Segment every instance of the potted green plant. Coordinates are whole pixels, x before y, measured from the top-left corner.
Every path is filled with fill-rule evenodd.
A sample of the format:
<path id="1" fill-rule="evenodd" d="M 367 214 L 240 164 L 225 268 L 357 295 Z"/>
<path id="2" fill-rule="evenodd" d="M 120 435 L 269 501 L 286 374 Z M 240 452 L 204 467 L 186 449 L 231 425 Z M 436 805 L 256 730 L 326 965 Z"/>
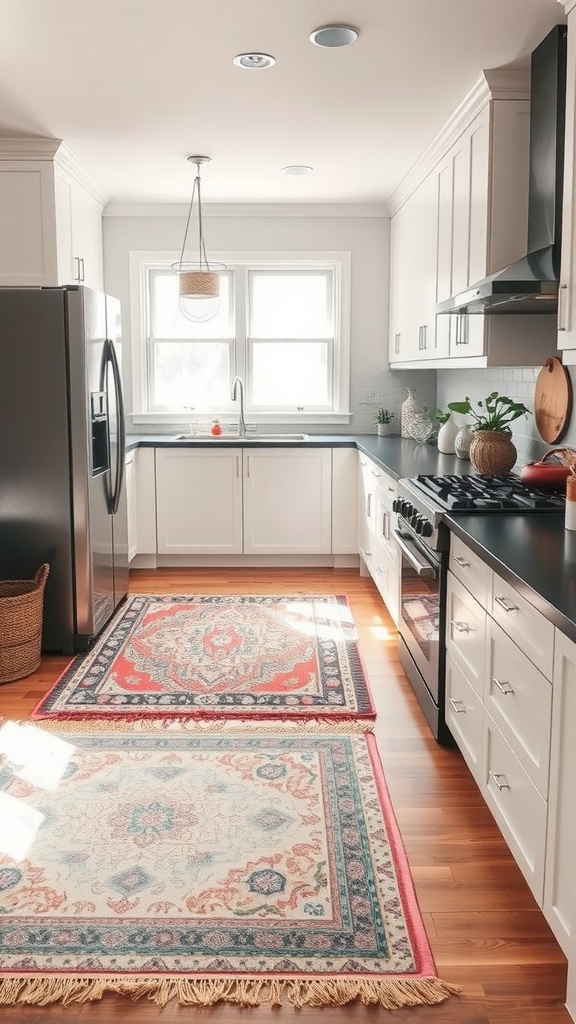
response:
<path id="1" fill-rule="evenodd" d="M 467 395 L 464 402 L 448 402 L 448 408 L 454 412 L 472 417 L 474 433 L 469 452 L 470 459 L 474 467 L 479 473 L 490 474 L 502 474 L 510 472 L 516 461 L 517 451 L 512 441 L 510 424 L 522 415 L 529 414 L 530 410 L 521 402 L 495 392 L 473 404 Z"/>
<path id="2" fill-rule="evenodd" d="M 378 411 L 376 416 L 377 430 L 378 435 L 385 436 L 392 432 L 392 428 L 391 423 L 394 417 L 395 413 L 381 407 Z"/>

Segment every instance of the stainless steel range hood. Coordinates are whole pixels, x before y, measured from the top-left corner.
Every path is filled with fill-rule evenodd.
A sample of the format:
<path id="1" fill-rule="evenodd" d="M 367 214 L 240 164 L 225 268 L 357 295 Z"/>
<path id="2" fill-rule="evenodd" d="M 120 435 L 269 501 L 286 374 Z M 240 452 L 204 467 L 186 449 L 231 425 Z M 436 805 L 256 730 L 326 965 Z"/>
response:
<path id="1" fill-rule="evenodd" d="M 553 313 L 557 311 L 560 264 L 560 249 L 564 155 L 566 72 L 566 25 L 557 25 L 531 54 L 530 153 L 528 232 L 528 254 L 507 268 L 487 277 L 472 287 L 438 304 L 435 313 L 480 313 L 484 314 Z"/>

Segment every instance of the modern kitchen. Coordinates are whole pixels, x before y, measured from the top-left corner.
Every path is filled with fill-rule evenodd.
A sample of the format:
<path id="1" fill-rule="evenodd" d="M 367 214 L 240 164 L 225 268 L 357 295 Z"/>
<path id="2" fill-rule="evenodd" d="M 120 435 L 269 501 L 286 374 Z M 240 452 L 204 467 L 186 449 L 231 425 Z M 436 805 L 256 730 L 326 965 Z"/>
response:
<path id="1" fill-rule="evenodd" d="M 363 0 L 352 8 L 317 0 L 305 11 L 271 10 L 264 0 L 250 0 L 241 16 L 231 3 L 176 3 L 168 14 L 156 0 L 83 10 L 69 0 L 0 0 L 6 31 L 0 55 L 0 608 L 3 580 L 31 580 L 44 563 L 38 662 L 17 674 L 8 633 L 0 641 L 0 719 L 30 722 L 75 658 L 89 657 L 130 594 L 348 594 L 376 712 L 373 730 L 438 975 L 455 989 L 442 1008 L 399 1003 L 393 1019 L 566 1024 L 576 1019 L 576 833 L 571 786 L 576 774 L 576 430 L 572 407 L 576 354 L 576 0 L 495 0 L 409 5 Z M 108 994 L 65 1006 L 71 1020 L 145 1019 L 170 1012 Z M 223 1002 L 210 1009 L 218 1021 L 267 1010 Z M 12 1020 L 35 1020 L 38 1007 L 7 995 Z M 66 39 L 69 63 L 54 65 L 59 32 Z M 58 1020 L 62 1007 L 50 998 L 41 1012 Z M 167 1003 L 175 1019 L 199 1010 Z M 351 1011 L 360 1019 L 374 1014 L 357 1001 Z M 109 72 L 100 82 L 102 46 Z M 190 41 L 205 35 L 200 55 Z"/>

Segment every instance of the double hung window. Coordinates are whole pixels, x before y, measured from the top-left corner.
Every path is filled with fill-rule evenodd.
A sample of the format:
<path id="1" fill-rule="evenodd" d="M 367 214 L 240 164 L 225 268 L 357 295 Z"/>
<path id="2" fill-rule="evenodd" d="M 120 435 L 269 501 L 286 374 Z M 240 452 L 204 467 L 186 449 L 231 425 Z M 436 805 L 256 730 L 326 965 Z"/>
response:
<path id="1" fill-rule="evenodd" d="M 349 367 L 349 253 L 309 254 L 296 259 L 294 254 L 271 254 L 271 258 L 218 254 L 227 267 L 221 278 L 219 311 L 212 320 L 198 324 L 185 318 L 178 306 L 178 279 L 169 265 L 175 261 L 172 253 L 131 253 L 131 268 L 133 304 L 132 331 L 132 369 L 135 417 L 153 421 L 188 415 L 190 408 L 197 415 L 225 415 L 237 411 L 231 400 L 231 385 L 236 374 L 244 377 L 247 413 L 255 419 L 311 421 L 329 419 L 345 421 L 348 415 Z"/>

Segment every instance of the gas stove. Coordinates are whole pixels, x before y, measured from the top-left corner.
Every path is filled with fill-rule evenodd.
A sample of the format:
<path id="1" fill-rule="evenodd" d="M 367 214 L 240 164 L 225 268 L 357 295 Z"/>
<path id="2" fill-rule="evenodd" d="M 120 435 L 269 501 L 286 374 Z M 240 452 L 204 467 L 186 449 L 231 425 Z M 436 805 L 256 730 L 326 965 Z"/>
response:
<path id="1" fill-rule="evenodd" d="M 532 489 L 525 486 L 516 474 L 496 475 L 461 475 L 449 474 L 444 476 L 422 475 L 400 481 L 395 511 L 428 546 L 436 550 L 444 550 L 448 544 L 447 532 L 442 530 L 442 515 L 499 513 L 565 512 L 565 500 L 563 495 Z"/>

